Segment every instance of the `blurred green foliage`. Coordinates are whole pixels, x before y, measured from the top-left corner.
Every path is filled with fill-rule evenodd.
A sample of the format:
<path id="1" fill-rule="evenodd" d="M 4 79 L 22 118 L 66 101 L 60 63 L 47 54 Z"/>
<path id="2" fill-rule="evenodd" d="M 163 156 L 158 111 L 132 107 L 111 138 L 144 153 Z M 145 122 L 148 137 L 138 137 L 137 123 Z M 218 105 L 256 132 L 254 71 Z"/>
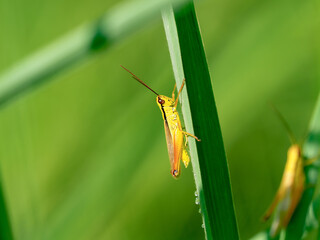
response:
<path id="1" fill-rule="evenodd" d="M 60 239 L 204 239 L 201 218 L 194 197 L 195 188 L 191 169 L 183 169 L 181 178 L 177 182 L 169 175 L 169 163 L 161 115 L 156 105 L 154 96 L 136 83 L 118 65 L 123 64 L 160 93 L 170 95 L 174 84 L 167 45 L 159 13 L 159 20 L 151 23 L 145 28 L 106 51 L 97 54 L 79 66 L 56 76 L 54 81 L 18 98 L 0 111 L 0 159 L 3 188 L 7 201 L 15 239 Z M 234 199 L 241 238 L 246 239 L 267 226 L 258 221 L 272 199 L 279 183 L 286 158 L 286 151 L 290 144 L 285 131 L 268 106 L 271 101 L 285 116 L 298 138 L 304 139 L 319 89 L 320 69 L 320 5 L 318 0 L 242 1 L 198 1 L 196 7 L 208 60 L 228 158 Z M 3 32 L 0 38 L 0 72 L 24 57 L 85 22 L 94 20 L 118 2 L 114 0 L 104 1 L 46 1 L 0 0 L 0 25 Z"/>

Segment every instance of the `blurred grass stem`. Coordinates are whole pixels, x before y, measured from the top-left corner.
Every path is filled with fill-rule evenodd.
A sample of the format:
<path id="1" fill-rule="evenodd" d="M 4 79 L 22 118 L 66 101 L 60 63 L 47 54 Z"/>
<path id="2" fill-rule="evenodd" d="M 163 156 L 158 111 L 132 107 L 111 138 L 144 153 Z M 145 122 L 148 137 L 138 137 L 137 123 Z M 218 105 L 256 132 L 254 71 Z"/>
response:
<path id="1" fill-rule="evenodd" d="M 171 0 L 161 0 L 149 1 L 144 0 L 135 2 L 120 4 L 103 16 L 96 23 L 87 24 L 66 35 L 52 44 L 36 52 L 14 66 L 0 76 L 0 106 L 13 99 L 22 92 L 34 86 L 47 81 L 55 75 L 81 61 L 87 58 L 97 51 L 108 47 L 144 26 L 157 17 L 161 9 L 172 1 Z M 188 0 L 173 1 L 176 6 L 188 2 Z"/>

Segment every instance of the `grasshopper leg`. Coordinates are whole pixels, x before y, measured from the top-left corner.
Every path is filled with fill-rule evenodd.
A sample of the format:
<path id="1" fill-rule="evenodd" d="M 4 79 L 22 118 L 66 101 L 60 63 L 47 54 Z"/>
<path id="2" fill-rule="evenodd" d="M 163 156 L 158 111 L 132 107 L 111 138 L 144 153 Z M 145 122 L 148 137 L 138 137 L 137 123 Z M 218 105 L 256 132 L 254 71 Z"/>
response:
<path id="1" fill-rule="evenodd" d="M 176 84 L 175 83 L 174 88 L 172 92 L 172 99 L 175 99 L 175 94 L 174 93 L 176 88 Z"/>
<path id="2" fill-rule="evenodd" d="M 192 137 L 198 141 L 201 141 L 199 138 L 194 135 L 191 134 L 184 131 L 181 132 L 186 136 L 188 136 Z"/>
<path id="3" fill-rule="evenodd" d="M 304 161 L 304 166 L 308 166 L 312 164 L 317 161 L 317 159 L 320 157 L 318 156 L 313 158 L 307 159 Z"/>
<path id="4" fill-rule="evenodd" d="M 178 92 L 177 99 L 176 97 L 175 103 L 175 107 L 176 107 L 178 103 L 178 99 L 181 92 L 185 84 L 185 79 L 184 79 L 180 88 Z M 173 94 L 173 98 L 174 100 L 174 96 Z"/>

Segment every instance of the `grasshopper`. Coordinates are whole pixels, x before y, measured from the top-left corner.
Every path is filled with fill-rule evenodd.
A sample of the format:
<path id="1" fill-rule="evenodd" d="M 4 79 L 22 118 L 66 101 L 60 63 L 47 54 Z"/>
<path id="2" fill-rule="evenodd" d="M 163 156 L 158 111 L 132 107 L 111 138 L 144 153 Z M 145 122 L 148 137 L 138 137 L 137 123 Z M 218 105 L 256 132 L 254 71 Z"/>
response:
<path id="1" fill-rule="evenodd" d="M 292 144 L 288 150 L 287 155 L 287 159 L 284 170 L 281 182 L 273 201 L 268 209 L 265 213 L 263 217 L 264 221 L 268 220 L 275 210 L 274 218 L 271 225 L 270 234 L 271 237 L 275 237 L 281 230 L 286 228 L 297 206 L 301 199 L 303 193 L 305 189 L 305 185 L 306 179 L 304 171 L 304 166 L 311 163 L 316 159 L 312 159 L 308 161 L 304 161 L 302 154 L 301 146 L 297 144 L 293 134 L 289 126 L 283 117 L 277 109 L 274 106 L 273 109 L 286 129 L 289 136 Z"/>
<path id="2" fill-rule="evenodd" d="M 175 178 L 179 177 L 180 173 L 180 159 L 184 164 L 186 168 L 190 162 L 190 158 L 186 148 L 187 144 L 187 136 L 192 137 L 198 141 L 201 141 L 197 137 L 193 135 L 182 130 L 180 118 L 178 113 L 176 109 L 177 108 L 178 100 L 180 94 L 185 84 L 185 79 L 183 82 L 178 92 L 177 98 L 175 100 L 175 94 L 176 84 L 174 87 L 171 98 L 157 93 L 152 89 L 145 83 L 135 75 L 127 69 L 121 65 L 121 67 L 131 74 L 133 78 L 157 95 L 156 102 L 161 112 L 164 122 L 164 127 L 171 168 L 171 175 Z"/>
<path id="3" fill-rule="evenodd" d="M 271 226 L 270 233 L 270 237 L 275 237 L 280 231 L 282 229 L 286 228 L 301 198 L 305 188 L 305 182 L 304 165 L 303 160 L 301 154 L 301 147 L 297 144 L 293 144 L 289 149 L 287 155 L 287 160 L 281 182 L 275 197 L 272 203 L 269 208 L 266 212 L 263 218 L 265 221 L 270 218 L 271 215 L 276 207 L 276 211 L 274 215 L 274 219 Z"/>

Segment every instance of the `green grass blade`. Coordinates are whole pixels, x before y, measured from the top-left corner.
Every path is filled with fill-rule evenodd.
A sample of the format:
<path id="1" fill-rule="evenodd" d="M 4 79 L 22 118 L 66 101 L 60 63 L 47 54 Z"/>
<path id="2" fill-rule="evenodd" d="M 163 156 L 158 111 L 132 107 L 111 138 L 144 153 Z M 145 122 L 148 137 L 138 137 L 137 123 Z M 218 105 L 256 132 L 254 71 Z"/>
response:
<path id="1" fill-rule="evenodd" d="M 0 239 L 3 240 L 11 240 L 13 239 L 10 221 L 9 218 L 6 205 L 6 201 L 4 195 L 2 187 L 2 183 L 0 179 Z"/>
<path id="2" fill-rule="evenodd" d="M 175 12 L 173 19 L 167 9 L 163 14 L 164 22 L 168 40 L 170 53 L 173 60 L 173 66 L 176 78 L 178 78 L 177 84 L 181 83 L 183 71 L 186 79 L 187 92 L 189 100 L 192 119 L 192 125 L 190 120 L 185 119 L 187 130 L 190 131 L 188 126 L 193 125 L 195 135 L 201 139 L 201 142 L 197 142 L 195 150 L 194 145 L 190 144 L 190 148 L 194 170 L 196 184 L 199 193 L 201 209 L 203 216 L 206 235 L 207 239 L 239 239 L 231 190 L 227 161 L 216 107 L 209 72 L 193 3 L 190 3 Z M 177 49 L 180 49 L 183 68 L 182 73 L 181 63 L 179 59 L 179 54 Z M 174 28 L 174 19 L 176 23 L 178 36 L 177 37 Z M 187 106 L 183 97 L 182 102 L 183 109 Z M 196 151 L 198 155 L 198 163 L 195 159 Z M 179 45 L 176 43 L 179 38 Z"/>
<path id="3" fill-rule="evenodd" d="M 306 182 L 307 187 L 297 208 L 287 228 L 286 235 L 286 239 L 291 240 L 297 239 L 301 239 L 303 234 L 307 215 L 309 211 L 309 206 L 313 207 L 311 204 L 315 190 L 316 183 L 317 183 L 319 169 L 316 163 L 305 168 L 306 179 L 307 183 Z M 313 116 L 310 123 L 309 132 L 307 139 L 303 146 L 303 153 L 306 159 L 311 159 L 319 156 L 320 148 L 320 96 L 319 94 L 315 108 Z"/>
<path id="4" fill-rule="evenodd" d="M 157 17 L 161 9 L 172 1 L 170 0 L 158 0 L 154 1 L 140 1 L 121 4 L 108 12 L 97 21 L 93 23 L 82 26 L 61 39 L 31 55 L 24 60 L 18 63 L 0 76 L 0 106 L 13 99 L 22 92 L 49 79 L 53 76 L 65 69 L 69 68 L 73 65 L 90 56 L 99 50 L 109 47 L 151 21 Z M 188 0 L 175 1 L 176 5 L 182 4 Z"/>
<path id="5" fill-rule="evenodd" d="M 181 86 L 184 76 L 178 35 L 175 21 L 173 8 L 170 6 L 165 9 L 162 12 L 163 23 L 165 30 L 169 51 L 173 69 L 175 79 L 177 86 Z M 204 198 L 202 189 L 203 189 L 201 177 L 197 151 L 196 144 L 194 139 L 189 139 L 188 141 L 195 181 L 196 187 L 196 202 L 200 204 L 203 220 L 205 225 L 209 226 L 209 221 L 208 212 L 205 208 Z M 180 95 L 180 100 L 182 107 L 181 107 L 184 119 L 185 127 L 187 132 L 194 134 L 190 109 L 189 99 L 187 94 L 186 87 L 184 87 Z M 207 239 L 211 239 L 211 228 L 205 228 Z"/>

